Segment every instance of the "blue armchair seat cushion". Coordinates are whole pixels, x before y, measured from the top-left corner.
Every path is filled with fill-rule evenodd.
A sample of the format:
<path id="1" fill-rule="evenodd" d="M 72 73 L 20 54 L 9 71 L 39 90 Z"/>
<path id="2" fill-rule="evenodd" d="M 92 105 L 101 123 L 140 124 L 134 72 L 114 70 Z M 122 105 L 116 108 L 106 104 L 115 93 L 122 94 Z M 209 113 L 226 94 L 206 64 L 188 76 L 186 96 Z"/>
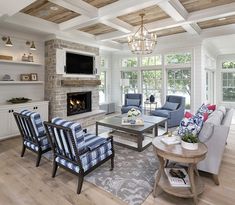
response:
<path id="1" fill-rule="evenodd" d="M 110 150 L 112 155 L 111 147 L 112 149 L 111 141 L 108 141 L 104 138 L 96 136 L 96 137 L 101 139 L 101 140 L 105 139 L 105 142 L 96 149 L 92 150 L 93 151 L 88 151 L 80 156 L 80 160 L 81 160 L 83 166 L 88 165 L 94 160 L 99 158 L 102 155 L 108 152 Z M 94 145 L 93 142 L 93 140 L 89 137 L 94 135 L 89 135 L 91 136 L 86 136 L 90 139 L 87 139 L 86 144 L 89 148 L 90 145 Z"/>
<path id="2" fill-rule="evenodd" d="M 40 136 L 46 135 L 45 134 L 45 130 L 39 113 L 35 112 L 32 112 L 27 110 L 23 110 L 19 113 L 23 114 L 21 115 L 30 116 L 30 119 L 32 123 L 35 133 L 37 137 Z M 27 125 L 22 123 L 23 127 L 23 129 L 27 132 L 25 133 L 30 133 L 30 130 L 28 126 L 27 128 Z"/>
<path id="3" fill-rule="evenodd" d="M 122 112 L 123 113 L 127 113 L 130 109 L 134 108 L 138 110 L 142 111 L 141 107 L 133 106 L 124 106 L 121 108 Z"/>
<path id="4" fill-rule="evenodd" d="M 94 151 L 89 151 L 80 156 L 81 163 L 84 170 L 85 171 L 89 170 L 91 168 L 101 161 L 102 161 L 112 154 L 113 153 L 111 149 L 112 147 L 111 142 L 106 140 L 106 142 L 96 149 L 92 150 Z M 79 173 L 79 166 L 76 165 L 76 164 L 66 160 L 60 157 L 56 157 L 55 161 L 72 170 L 78 173 Z M 87 140 L 92 144 L 93 144 L 92 140 Z M 89 144 L 88 141 L 87 144 Z"/>
<path id="5" fill-rule="evenodd" d="M 38 137 L 39 146 L 41 147 L 42 151 L 43 151 L 49 148 L 50 146 L 50 144 L 46 136 L 44 135 L 45 136 Z M 25 140 L 24 143 L 24 145 L 36 151 L 40 150 L 39 149 L 38 145 L 37 145 L 30 141 Z"/>
<path id="6" fill-rule="evenodd" d="M 155 115 L 160 117 L 164 117 L 169 119 L 170 117 L 170 112 L 172 111 L 168 110 L 161 109 L 157 109 L 151 112 L 152 115 Z"/>

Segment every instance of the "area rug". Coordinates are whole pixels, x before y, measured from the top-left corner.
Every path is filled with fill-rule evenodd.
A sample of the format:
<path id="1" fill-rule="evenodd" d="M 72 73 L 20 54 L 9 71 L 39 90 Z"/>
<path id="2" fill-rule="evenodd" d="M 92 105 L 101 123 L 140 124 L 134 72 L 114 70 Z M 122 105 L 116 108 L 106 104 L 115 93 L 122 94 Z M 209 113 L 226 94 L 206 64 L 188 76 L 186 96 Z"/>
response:
<path id="1" fill-rule="evenodd" d="M 159 165 L 158 161 L 157 161 L 151 146 L 142 152 L 135 151 L 115 145 L 115 166 L 113 171 L 110 171 L 110 163 L 106 163 L 99 167 L 95 170 L 85 177 L 85 180 L 111 193 L 122 200 L 128 204 L 133 205 L 139 205 L 143 203 L 148 196 L 153 190 L 154 178 L 154 174 Z"/>
<path id="2" fill-rule="evenodd" d="M 114 144 L 115 154 L 115 160 L 114 167 L 113 171 L 110 171 L 111 163 L 109 161 L 99 167 L 90 173 L 86 177 L 85 175 L 85 180 L 114 195 L 119 198 L 123 201 L 130 205 L 139 205 L 143 203 L 148 196 L 153 190 L 154 180 L 154 175 L 159 165 L 158 161 L 155 156 L 153 150 L 152 146 L 148 147 L 145 151 L 139 152 L 126 148 Z M 52 153 L 47 151 L 43 156 L 52 162 Z"/>

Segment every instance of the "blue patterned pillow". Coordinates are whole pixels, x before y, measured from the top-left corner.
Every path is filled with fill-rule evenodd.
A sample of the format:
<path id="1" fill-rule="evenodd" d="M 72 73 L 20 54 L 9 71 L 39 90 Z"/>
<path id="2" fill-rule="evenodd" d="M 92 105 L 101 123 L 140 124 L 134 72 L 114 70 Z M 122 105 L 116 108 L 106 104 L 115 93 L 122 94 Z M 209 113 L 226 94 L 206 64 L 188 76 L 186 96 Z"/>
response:
<path id="1" fill-rule="evenodd" d="M 209 111 L 208 107 L 204 104 L 202 104 L 200 108 L 197 110 L 197 115 L 199 113 L 203 115 L 205 113 L 209 113 Z"/>
<path id="2" fill-rule="evenodd" d="M 197 114 L 191 118 L 183 118 L 181 121 L 180 125 L 178 129 L 178 133 L 181 137 L 182 136 L 187 133 L 191 133 L 195 135 L 199 135 L 198 134 L 200 131 L 202 127 L 203 123 L 203 119 L 204 119 L 203 115 L 199 114 Z"/>

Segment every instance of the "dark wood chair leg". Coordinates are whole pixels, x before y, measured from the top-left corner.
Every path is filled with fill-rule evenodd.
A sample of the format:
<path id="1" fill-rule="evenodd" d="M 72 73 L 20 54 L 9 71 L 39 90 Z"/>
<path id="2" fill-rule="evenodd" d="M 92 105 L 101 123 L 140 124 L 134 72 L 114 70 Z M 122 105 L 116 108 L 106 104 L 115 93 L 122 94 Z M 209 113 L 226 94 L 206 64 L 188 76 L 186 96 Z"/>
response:
<path id="1" fill-rule="evenodd" d="M 112 171 L 114 167 L 114 157 L 112 157 L 111 160 L 111 167 L 110 171 Z"/>
<path id="2" fill-rule="evenodd" d="M 84 178 L 82 174 L 79 174 L 78 177 L 78 181 L 77 194 L 80 194 L 82 189 L 83 182 L 83 178 Z"/>
<path id="3" fill-rule="evenodd" d="M 214 174 L 213 175 L 213 179 L 216 185 L 219 185 L 219 180 L 218 175 Z"/>
<path id="4" fill-rule="evenodd" d="M 36 167 L 38 167 L 40 163 L 41 157 L 41 152 L 39 150 L 36 163 Z"/>
<path id="5" fill-rule="evenodd" d="M 57 162 L 55 160 L 53 163 L 52 177 L 53 179 L 55 177 L 58 166 Z"/>
<path id="6" fill-rule="evenodd" d="M 23 157 L 26 149 L 26 147 L 23 143 L 21 154 L 21 157 Z"/>

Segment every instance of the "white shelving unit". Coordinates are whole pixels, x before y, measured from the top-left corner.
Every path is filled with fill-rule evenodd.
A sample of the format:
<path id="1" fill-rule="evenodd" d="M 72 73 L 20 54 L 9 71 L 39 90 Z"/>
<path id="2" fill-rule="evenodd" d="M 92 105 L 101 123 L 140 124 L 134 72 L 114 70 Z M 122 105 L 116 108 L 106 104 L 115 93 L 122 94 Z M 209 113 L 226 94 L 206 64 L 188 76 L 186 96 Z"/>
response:
<path id="1" fill-rule="evenodd" d="M 42 81 L 0 81 L 0 85 L 8 85 L 23 84 L 44 84 L 44 82 Z"/>
<path id="2" fill-rule="evenodd" d="M 38 63 L 34 62 L 18 61 L 15 61 L 5 60 L 0 60 L 0 63 L 17 64 L 28 65 L 42 66 L 43 64 Z"/>

